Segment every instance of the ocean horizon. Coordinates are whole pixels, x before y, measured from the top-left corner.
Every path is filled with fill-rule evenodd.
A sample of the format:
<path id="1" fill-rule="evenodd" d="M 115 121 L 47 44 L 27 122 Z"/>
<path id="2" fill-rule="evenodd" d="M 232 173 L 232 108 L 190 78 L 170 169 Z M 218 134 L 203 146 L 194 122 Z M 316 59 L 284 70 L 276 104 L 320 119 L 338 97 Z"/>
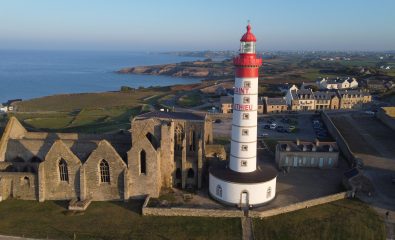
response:
<path id="1" fill-rule="evenodd" d="M 195 57 L 185 57 L 157 52 L 95 51 L 33 50 L 0 50 L 0 82 L 1 86 L 0 95 L 0 103 L 5 102 L 11 99 L 16 99 L 20 98 L 24 100 L 56 94 L 62 94 L 95 92 L 118 91 L 121 86 L 137 87 L 164 86 L 201 82 L 201 79 L 151 75 L 121 74 L 116 73 L 117 70 L 127 67 L 173 63 L 185 61 L 191 61 L 199 59 Z"/>

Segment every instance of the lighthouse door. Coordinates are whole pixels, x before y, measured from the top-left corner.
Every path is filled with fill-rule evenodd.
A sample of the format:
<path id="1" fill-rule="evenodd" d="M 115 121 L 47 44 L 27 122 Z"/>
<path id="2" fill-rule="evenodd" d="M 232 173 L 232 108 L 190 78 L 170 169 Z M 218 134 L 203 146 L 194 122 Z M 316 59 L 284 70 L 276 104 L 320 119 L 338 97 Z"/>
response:
<path id="1" fill-rule="evenodd" d="M 247 209 L 249 208 L 248 199 L 248 193 L 246 192 L 242 192 L 241 195 L 241 202 L 240 206 L 241 205 L 240 207 L 243 209 Z"/>

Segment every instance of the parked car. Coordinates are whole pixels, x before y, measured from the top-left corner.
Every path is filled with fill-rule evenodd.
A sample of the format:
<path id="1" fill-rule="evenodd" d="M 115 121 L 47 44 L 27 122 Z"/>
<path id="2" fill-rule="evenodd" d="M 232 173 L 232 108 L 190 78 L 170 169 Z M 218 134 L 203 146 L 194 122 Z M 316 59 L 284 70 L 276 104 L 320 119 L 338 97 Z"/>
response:
<path id="1" fill-rule="evenodd" d="M 272 129 L 272 130 L 276 129 L 277 125 L 276 123 L 272 123 L 271 125 L 270 123 L 270 129 Z"/>
<path id="2" fill-rule="evenodd" d="M 291 125 L 288 127 L 288 132 L 291 132 L 295 130 L 297 128 L 295 126 Z"/>
<path id="3" fill-rule="evenodd" d="M 262 133 L 261 136 L 264 137 L 268 137 L 270 135 L 267 133 Z"/>
<path id="4" fill-rule="evenodd" d="M 270 125 L 268 124 L 266 124 L 262 127 L 265 129 L 270 129 Z"/>

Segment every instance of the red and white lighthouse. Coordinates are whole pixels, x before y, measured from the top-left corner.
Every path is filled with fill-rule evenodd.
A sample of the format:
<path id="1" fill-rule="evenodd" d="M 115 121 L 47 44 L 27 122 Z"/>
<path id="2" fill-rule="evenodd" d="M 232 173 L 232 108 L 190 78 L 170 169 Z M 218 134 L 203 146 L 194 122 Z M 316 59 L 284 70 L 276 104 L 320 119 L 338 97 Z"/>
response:
<path id="1" fill-rule="evenodd" d="M 275 195 L 276 181 L 276 172 L 274 169 L 262 166 L 257 167 L 257 120 L 258 98 L 258 82 L 259 68 L 262 64 L 262 59 L 256 56 L 256 37 L 252 34 L 250 24 L 248 24 L 247 31 L 242 37 L 240 41 L 240 54 L 232 60 L 235 66 L 235 78 L 231 141 L 231 147 L 229 161 L 210 168 L 209 182 L 209 193 L 215 199 L 226 204 L 251 207 L 263 204 L 273 199 Z"/>

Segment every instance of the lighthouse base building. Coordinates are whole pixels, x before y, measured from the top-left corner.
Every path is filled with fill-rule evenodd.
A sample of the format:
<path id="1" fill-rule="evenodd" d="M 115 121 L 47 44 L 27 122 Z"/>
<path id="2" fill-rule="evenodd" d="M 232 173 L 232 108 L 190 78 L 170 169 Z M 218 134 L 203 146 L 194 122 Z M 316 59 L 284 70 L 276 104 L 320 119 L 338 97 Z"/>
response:
<path id="1" fill-rule="evenodd" d="M 258 166 L 257 161 L 257 121 L 258 99 L 258 82 L 259 68 L 262 64 L 262 59 L 257 56 L 255 50 L 256 39 L 251 30 L 251 26 L 247 25 L 247 31 L 241 38 L 240 54 L 232 60 L 235 66 L 235 80 L 233 104 L 231 141 L 230 160 L 210 168 L 209 175 L 209 192 L 212 198 L 222 203 L 245 208 L 253 207 L 265 204 L 274 199 L 276 190 L 276 181 L 277 173 L 275 169 L 268 167 Z"/>
<path id="2" fill-rule="evenodd" d="M 263 205 L 269 202 L 275 198 L 276 188 L 276 182 L 277 172 L 273 168 L 267 167 L 259 167 L 256 171 L 249 173 L 238 173 L 226 167 L 226 163 L 224 164 L 220 164 L 212 168 L 211 167 L 209 178 L 209 190 L 210 196 L 219 202 L 227 205 L 231 205 L 239 207 L 255 207 Z"/>

